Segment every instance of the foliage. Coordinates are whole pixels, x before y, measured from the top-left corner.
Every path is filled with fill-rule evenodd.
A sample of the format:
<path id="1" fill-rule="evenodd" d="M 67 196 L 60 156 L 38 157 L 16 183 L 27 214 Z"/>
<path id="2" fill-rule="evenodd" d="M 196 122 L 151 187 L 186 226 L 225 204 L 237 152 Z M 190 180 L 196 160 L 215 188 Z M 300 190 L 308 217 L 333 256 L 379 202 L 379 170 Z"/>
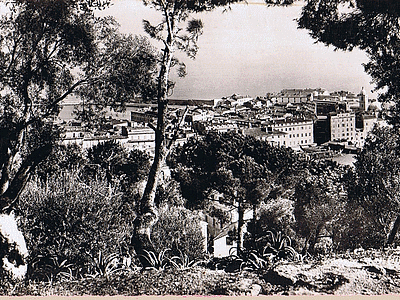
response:
<path id="1" fill-rule="evenodd" d="M 70 171 L 80 169 L 86 163 L 82 149 L 76 144 L 72 144 L 67 146 L 61 144 L 57 144 L 53 147 L 49 156 L 36 167 L 35 173 L 41 180 L 46 181 L 51 177 L 64 171 Z"/>
<path id="2" fill-rule="evenodd" d="M 97 18 L 92 11 L 93 7 L 102 8 L 110 1 L 60 0 L 38 1 L 23 1 L 11 1 L 3 7 L 5 11 L 0 18 L 0 83 L 1 87 L 0 108 L 0 208 L 11 210 L 15 202 L 36 166 L 49 155 L 60 134 L 58 127 L 53 125 L 53 119 L 58 115 L 62 101 L 75 93 L 91 103 L 104 104 L 113 99 L 112 105 L 123 105 L 126 100 L 142 91 L 141 75 L 146 72 L 146 82 L 150 82 L 156 55 L 145 39 L 130 38 L 118 33 L 115 21 L 111 18 Z M 129 81 L 119 82 L 114 78 L 122 79 L 118 68 L 123 64 L 125 72 L 130 72 Z M 140 63 L 129 69 L 127 61 L 139 59 Z M 144 53 L 152 59 L 152 63 L 146 64 Z M 124 95 L 123 99 L 114 99 L 118 95 Z M 98 93 L 92 93 L 94 88 Z"/>
<path id="3" fill-rule="evenodd" d="M 200 260 L 196 259 L 190 260 L 189 256 L 185 253 L 180 250 L 179 251 L 179 256 L 174 256 L 170 258 L 170 263 L 173 268 L 177 270 L 185 270 L 196 267 L 197 266 L 201 264 L 205 264 L 208 260 Z"/>
<path id="4" fill-rule="evenodd" d="M 171 250 L 166 248 L 166 249 L 161 250 L 158 254 L 154 253 L 156 252 L 144 250 L 144 254 L 139 254 L 148 262 L 146 267 L 144 268 L 147 269 L 157 270 L 159 271 L 163 270 L 169 265 L 171 261 L 170 260 L 166 255 L 166 253 Z"/>
<path id="5" fill-rule="evenodd" d="M 30 181 L 19 202 L 22 228 L 25 234 L 30 255 L 30 268 L 29 272 L 32 279 L 47 279 L 55 276 L 59 273 L 61 264 L 68 264 L 74 277 L 81 276 L 92 273 L 93 257 L 97 257 L 100 251 L 104 258 L 113 253 L 118 253 L 122 255 L 127 255 L 128 247 L 126 240 L 132 227 L 132 205 L 123 201 L 118 190 L 111 190 L 103 177 L 93 180 L 88 184 L 81 181 L 76 173 L 70 172 L 65 172 L 49 178 L 45 183 L 39 180 Z"/>
<path id="6" fill-rule="evenodd" d="M 314 251 L 314 247 L 320 236 L 328 236 L 332 237 L 335 233 L 336 226 L 342 222 L 347 197 L 343 180 L 345 171 L 343 167 L 336 165 L 336 163 L 328 161 L 322 161 L 324 162 L 314 163 L 304 172 L 304 176 L 296 184 L 293 199 L 295 202 L 295 208 L 294 213 L 296 220 L 296 231 L 299 235 L 304 237 L 306 240 L 303 251 Z"/>
<path id="7" fill-rule="evenodd" d="M 172 207 L 164 206 L 159 209 L 159 219 L 152 232 L 152 239 L 156 250 L 159 251 L 166 248 L 171 249 L 172 256 L 179 255 L 184 252 L 190 260 L 198 259 L 204 256 L 204 237 L 203 237 L 200 225 L 200 218 L 198 214 L 182 207 Z"/>
<path id="8" fill-rule="evenodd" d="M 374 129 L 366 140 L 363 150 L 357 156 L 354 173 L 350 175 L 348 187 L 350 200 L 356 205 L 360 205 L 366 214 L 366 218 L 372 221 L 375 227 L 374 231 L 370 232 L 371 236 L 376 232 L 376 236 L 382 236 L 388 235 L 391 231 L 394 235 L 397 231 L 392 224 L 400 212 L 400 208 L 398 199 L 400 191 L 400 184 L 399 180 L 400 170 L 399 149 L 400 141 L 398 131 L 396 128 L 383 127 Z M 381 243 L 385 242 L 382 239 Z"/>
<path id="9" fill-rule="evenodd" d="M 134 149 L 129 152 L 120 144 L 112 139 L 94 146 L 87 151 L 87 163 L 85 167 L 85 173 L 93 177 L 104 171 L 106 172 L 106 177 L 109 182 L 121 181 L 127 184 L 130 184 L 138 182 L 144 179 L 148 173 L 149 167 L 149 158 L 148 154 L 140 150 Z"/>
<path id="10" fill-rule="evenodd" d="M 399 104 L 398 100 L 400 95 L 398 70 L 400 62 L 399 55 L 399 47 L 400 43 L 399 26 L 400 9 L 397 1 L 392 0 L 382 1 L 360 0 L 355 1 L 351 0 L 308 0 L 298 21 L 300 28 L 308 29 L 312 37 L 318 41 L 342 50 L 351 50 L 357 47 L 365 51 L 370 61 L 364 65 L 365 70 L 372 78 L 377 90 L 381 91 L 380 100 L 393 100 L 397 103 L 391 119 L 393 124 L 399 124 Z"/>
<path id="11" fill-rule="evenodd" d="M 124 256 L 120 253 L 115 252 L 105 256 L 101 250 L 100 250 L 97 257 L 92 257 L 91 262 L 91 267 L 88 274 L 84 274 L 88 277 L 93 277 L 91 278 L 100 277 L 104 277 L 108 278 L 114 273 L 127 271 L 129 272 L 133 270 L 131 257 L 129 255 Z"/>
<path id="12" fill-rule="evenodd" d="M 263 250 L 263 257 L 268 256 L 270 253 L 273 259 L 273 260 L 280 259 L 291 260 L 293 261 L 298 260 L 299 256 L 296 251 L 292 247 L 292 243 L 290 237 L 283 235 L 280 231 L 275 234 L 271 231 L 267 231 L 266 235 L 269 239 L 269 240 Z"/>
<path id="13" fill-rule="evenodd" d="M 222 195 L 217 201 L 230 208 L 238 209 L 238 238 L 239 248 L 243 247 L 242 243 L 243 229 L 244 224 L 243 215 L 246 209 L 254 208 L 260 203 L 272 197 L 276 197 L 283 192 L 290 182 L 289 178 L 297 172 L 298 160 L 291 150 L 272 146 L 267 143 L 248 136 L 230 132 L 223 134 L 211 132 L 204 136 L 190 139 L 182 147 L 177 147 L 169 162 L 173 171 L 172 175 L 181 185 L 182 194 L 187 200 L 187 206 L 191 208 L 212 207 L 213 193 Z"/>
<path id="14" fill-rule="evenodd" d="M 267 184 L 271 184 L 275 181 L 279 183 L 288 179 L 287 175 L 293 173 L 296 169 L 297 160 L 294 154 L 290 149 L 274 147 L 265 142 L 257 140 L 253 138 L 236 133 L 229 133 L 222 134 L 211 132 L 203 137 L 190 139 L 182 146 L 177 148 L 169 161 L 172 171 L 172 175 L 181 185 L 183 195 L 188 201 L 187 205 L 191 208 L 202 207 L 209 193 L 222 188 L 224 186 L 218 184 L 232 176 L 232 181 L 237 176 L 247 181 L 249 193 L 257 191 L 256 188 L 266 184 L 262 179 L 267 179 Z M 253 195 L 259 201 L 268 196 L 268 188 L 266 189 L 261 188 L 258 195 Z M 229 188 L 229 184 L 226 184 L 226 188 Z M 261 195 L 265 191 L 267 195 Z M 272 174 L 278 174 L 274 177 Z"/>
<path id="15" fill-rule="evenodd" d="M 257 219 L 252 221 L 248 225 L 248 234 L 245 240 L 245 247 L 256 248 L 256 240 L 265 235 L 265 232 L 269 231 L 276 232 L 281 232 L 289 237 L 293 240 L 293 238 L 299 238 L 294 231 L 295 226 L 294 207 L 294 200 L 279 198 L 277 199 L 271 199 L 265 203 L 261 203 L 256 212 Z"/>

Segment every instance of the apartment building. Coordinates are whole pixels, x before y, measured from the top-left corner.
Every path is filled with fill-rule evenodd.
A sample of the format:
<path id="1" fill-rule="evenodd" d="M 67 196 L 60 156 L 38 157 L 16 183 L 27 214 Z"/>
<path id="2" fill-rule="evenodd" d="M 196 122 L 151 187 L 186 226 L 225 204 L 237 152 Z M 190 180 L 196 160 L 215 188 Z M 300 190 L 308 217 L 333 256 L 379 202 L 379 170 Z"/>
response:
<path id="1" fill-rule="evenodd" d="M 356 118 L 355 113 L 351 112 L 345 112 L 343 113 L 331 113 L 329 117 L 330 122 L 330 131 L 331 135 L 330 140 L 333 141 L 344 141 L 348 142 L 355 143 L 356 137 Z"/>
<path id="2" fill-rule="evenodd" d="M 293 148 L 297 148 L 301 146 L 309 146 L 314 144 L 313 124 L 313 120 L 301 119 L 288 118 L 282 119 L 274 120 L 271 124 L 267 126 L 267 131 L 272 132 L 270 133 L 276 132 L 271 139 L 273 142 L 279 146 L 284 146 Z"/>
<path id="3" fill-rule="evenodd" d="M 310 146 L 314 145 L 313 122 L 312 120 L 300 119 L 287 118 L 285 119 L 280 119 L 270 122 L 263 128 L 249 128 L 243 130 L 243 134 L 253 136 L 261 140 L 266 141 L 275 146 L 280 146 L 289 147 L 294 149 L 298 149 L 303 146 Z"/>

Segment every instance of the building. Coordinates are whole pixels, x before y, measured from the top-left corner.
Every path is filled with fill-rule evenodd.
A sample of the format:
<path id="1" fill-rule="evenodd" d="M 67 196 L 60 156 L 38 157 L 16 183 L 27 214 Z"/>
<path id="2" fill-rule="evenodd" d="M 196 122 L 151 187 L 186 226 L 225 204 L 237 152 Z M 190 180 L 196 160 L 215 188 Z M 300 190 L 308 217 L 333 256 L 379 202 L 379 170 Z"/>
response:
<path id="1" fill-rule="evenodd" d="M 331 135 L 330 140 L 333 141 L 348 142 L 352 144 L 355 143 L 356 137 L 356 118 L 355 113 L 351 112 L 347 112 L 343 113 L 331 113 L 329 117 L 330 131 Z"/>
<path id="2" fill-rule="evenodd" d="M 143 112 L 135 111 L 131 111 L 131 120 L 132 122 L 141 123 L 149 123 L 153 122 L 156 118 L 157 117 L 156 113 L 149 111 Z"/>
<path id="3" fill-rule="evenodd" d="M 269 95 L 270 99 L 273 103 L 280 103 L 285 104 L 292 103 L 290 104 L 301 103 L 305 103 L 313 100 L 313 90 L 307 89 L 284 89 L 279 93 L 271 95 Z"/>
<path id="4" fill-rule="evenodd" d="M 374 115 L 363 113 L 357 115 L 356 121 L 356 138 L 355 145 L 361 149 L 364 145 L 365 140 L 370 132 L 372 131 L 375 126 L 381 127 L 382 126 L 388 126 L 388 123 L 384 120 L 379 118 Z"/>
<path id="5" fill-rule="evenodd" d="M 288 118 L 284 119 L 277 119 L 268 125 L 267 126 L 267 132 L 278 132 L 278 134 L 274 134 L 273 140 L 277 146 L 284 146 L 296 149 L 305 146 L 310 146 L 314 144 L 314 130 L 313 121 L 307 119 Z"/>
<path id="6" fill-rule="evenodd" d="M 215 257 L 226 257 L 232 254 L 237 254 L 236 249 L 237 251 L 237 242 L 238 218 L 238 214 L 236 210 L 234 212 L 232 209 L 231 214 L 232 219 L 230 224 L 222 228 L 216 235 L 213 240 L 213 246 L 214 250 L 213 255 Z M 253 210 L 245 210 L 243 219 L 244 221 L 244 225 L 243 232 L 247 232 L 247 222 L 253 218 Z"/>
<path id="7" fill-rule="evenodd" d="M 285 119 L 277 119 L 267 123 L 264 128 L 248 128 L 242 129 L 242 133 L 270 143 L 271 145 L 289 147 L 293 149 L 300 149 L 300 148 L 314 145 L 313 122 L 312 120 L 287 118 Z"/>
<path id="8" fill-rule="evenodd" d="M 359 100 L 360 104 L 359 106 L 361 111 L 367 111 L 368 109 L 369 103 L 368 99 L 368 95 L 367 95 L 365 90 L 364 87 L 363 87 L 358 96 L 359 96 Z"/>

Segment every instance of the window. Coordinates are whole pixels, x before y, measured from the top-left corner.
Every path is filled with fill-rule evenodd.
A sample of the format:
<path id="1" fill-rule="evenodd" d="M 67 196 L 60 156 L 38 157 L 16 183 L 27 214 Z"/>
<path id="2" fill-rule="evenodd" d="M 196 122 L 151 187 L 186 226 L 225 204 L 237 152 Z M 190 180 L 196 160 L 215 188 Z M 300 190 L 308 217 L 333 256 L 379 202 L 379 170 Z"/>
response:
<path id="1" fill-rule="evenodd" d="M 297 137 L 299 137 L 299 134 L 297 134 Z"/>

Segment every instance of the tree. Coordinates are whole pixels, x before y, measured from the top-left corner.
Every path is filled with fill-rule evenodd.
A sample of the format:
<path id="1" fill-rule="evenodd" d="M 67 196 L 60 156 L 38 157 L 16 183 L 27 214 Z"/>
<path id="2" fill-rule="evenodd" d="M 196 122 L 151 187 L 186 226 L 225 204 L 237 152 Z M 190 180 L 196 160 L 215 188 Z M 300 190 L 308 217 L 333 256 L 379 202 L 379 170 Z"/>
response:
<path id="1" fill-rule="evenodd" d="M 94 146 L 87 151 L 87 157 L 86 172 L 84 172 L 95 176 L 104 171 L 107 179 L 109 183 L 116 181 L 125 181 L 128 183 L 135 183 L 139 181 L 144 180 L 148 172 L 149 166 L 149 158 L 148 154 L 140 150 L 134 149 L 129 152 L 120 144 L 112 140 L 111 140 Z"/>
<path id="2" fill-rule="evenodd" d="M 211 199 L 211 195 L 216 192 L 222 195 L 219 202 L 235 209 L 238 213 L 237 243 L 239 251 L 243 246 L 244 211 L 250 208 L 254 210 L 260 202 L 265 201 L 270 197 L 274 197 L 278 193 L 288 177 L 295 171 L 297 159 L 291 150 L 284 148 L 276 148 L 264 142 L 232 132 L 223 134 L 212 132 L 204 136 L 190 140 L 182 146 L 177 148 L 170 162 L 173 169 L 172 175 L 181 185 L 183 196 L 188 199 L 188 207 L 207 207 Z"/>
<path id="3" fill-rule="evenodd" d="M 96 18 L 92 10 L 96 7 L 104 7 L 109 1 L 62 0 L 36 1 L 22 0 L 8 3 L 9 10 L 0 18 L 0 85 L 1 89 L 0 104 L 0 211 L 8 213 L 14 209 L 20 194 L 36 166 L 49 155 L 59 136 L 59 129 L 51 122 L 59 112 L 61 102 L 74 92 L 85 99 L 113 105 L 120 105 L 132 96 L 142 93 L 148 94 L 155 68 L 156 56 L 150 44 L 143 39 L 120 35 L 117 30 L 115 22 L 110 18 Z M 115 100 L 114 96 L 123 96 L 127 98 Z"/>
<path id="4" fill-rule="evenodd" d="M 352 201 L 362 206 L 368 215 L 375 223 L 376 230 L 385 233 L 387 237 L 386 244 L 392 244 L 400 226 L 400 161 L 399 157 L 400 141 L 400 137 L 397 129 L 386 127 L 374 128 L 370 135 L 366 140 L 363 150 L 357 156 L 352 184 L 349 185 L 349 196 Z"/>
<path id="5" fill-rule="evenodd" d="M 294 214 L 296 221 L 296 231 L 302 236 L 306 238 L 303 252 L 309 251 L 315 251 L 315 246 L 321 235 L 327 235 L 332 238 L 334 236 L 336 224 L 342 222 L 343 215 L 345 211 L 346 200 L 345 187 L 342 178 L 345 172 L 343 168 L 330 161 L 324 161 L 322 162 L 311 162 L 309 167 L 305 169 L 303 174 L 296 184 L 293 198 L 295 203 Z"/>
<path id="6" fill-rule="evenodd" d="M 143 22 L 145 31 L 154 39 L 163 43 L 162 56 L 159 66 L 159 71 L 157 79 L 157 90 L 156 94 L 157 106 L 157 125 L 149 124 L 149 126 L 155 130 L 155 154 L 138 211 L 138 215 L 135 222 L 136 226 L 132 236 L 132 243 L 138 255 L 142 255 L 145 249 L 150 250 L 154 250 L 150 236 L 152 227 L 157 221 L 158 216 L 155 207 L 155 198 L 158 180 L 163 165 L 170 151 L 179 129 L 180 121 L 176 122 L 174 128 L 174 133 L 171 139 L 166 138 L 167 123 L 166 118 L 168 107 L 168 94 L 173 90 L 173 85 L 169 79 L 171 68 L 178 65 L 179 69 L 178 74 L 183 76 L 186 72 L 183 64 L 178 62 L 174 55 L 176 50 L 185 52 L 190 58 L 194 58 L 198 49 L 197 41 L 202 32 L 203 25 L 200 19 L 190 19 L 191 15 L 207 11 L 211 11 L 219 7 L 224 7 L 229 8 L 231 4 L 241 2 L 241 0 L 217 0 L 195 1 L 169 0 L 143 0 L 144 4 L 154 9 L 160 13 L 163 19 L 160 24 L 154 25 L 145 19 Z M 277 5 L 285 5 L 292 4 L 295 0 L 265 0 L 266 4 Z M 142 263 L 146 265 L 146 259 L 142 259 Z M 184 114 L 181 120 L 184 120 Z"/>
<path id="7" fill-rule="evenodd" d="M 299 28 L 308 29 L 312 37 L 318 41 L 342 50 L 351 50 L 357 47 L 366 52 L 370 62 L 364 64 L 365 70 L 371 77 L 376 86 L 375 90 L 380 91 L 379 99 L 386 101 L 392 100 L 397 103 L 389 120 L 398 127 L 400 123 L 400 104 L 398 100 L 400 95 L 399 75 L 398 70 L 400 66 L 400 27 L 399 23 L 400 9 L 398 1 L 392 0 L 379 1 L 365 0 L 308 0 L 298 21 Z"/>

